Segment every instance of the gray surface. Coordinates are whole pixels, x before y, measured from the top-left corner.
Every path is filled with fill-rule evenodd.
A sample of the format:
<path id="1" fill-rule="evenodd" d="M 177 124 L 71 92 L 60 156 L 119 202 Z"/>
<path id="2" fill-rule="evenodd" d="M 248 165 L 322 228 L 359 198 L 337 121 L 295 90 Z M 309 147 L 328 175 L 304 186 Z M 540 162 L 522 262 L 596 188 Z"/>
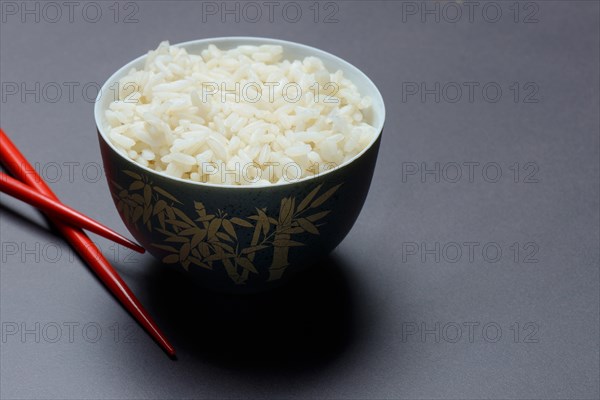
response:
<path id="1" fill-rule="evenodd" d="M 250 298 L 231 298 L 195 292 L 149 257 L 128 258 L 125 249 L 115 254 L 107 241 L 98 240 L 102 248 L 172 340 L 180 357 L 172 362 L 132 320 L 35 211 L 3 195 L 0 221 L 2 248 L 0 304 L 2 326 L 0 394 L 2 398 L 228 398 L 264 397 L 295 398 L 599 398 L 599 141 L 599 2 L 538 1 L 537 23 L 523 24 L 524 9 L 515 24 L 509 3 L 496 3 L 504 12 L 499 23 L 486 22 L 478 9 L 471 24 L 465 15 L 458 23 L 427 21 L 409 15 L 403 23 L 401 2 L 339 1 L 338 24 L 314 23 L 306 2 L 300 23 L 288 23 L 278 13 L 273 23 L 224 22 L 213 16 L 202 22 L 202 2 L 138 2 L 138 24 L 113 23 L 109 2 L 98 2 L 104 13 L 98 24 L 84 21 L 78 7 L 72 24 L 65 18 L 58 22 L 22 23 L 11 15 L 1 24 L 0 81 L 23 83 L 103 82 L 118 67 L 166 39 L 177 42 L 212 36 L 249 35 L 277 37 L 313 45 L 343 57 L 365 71 L 382 90 L 388 110 L 385 135 L 371 192 L 355 228 L 329 259 L 283 291 Z M 36 160 L 63 201 L 125 233 L 104 181 L 93 182 L 99 154 L 90 104 L 77 89 L 72 103 L 65 92 L 56 104 L 43 97 L 39 103 L 10 96 L 1 102 L 1 125 L 31 161 Z M 401 100 L 402 82 L 464 82 L 498 82 L 504 94 L 498 103 L 488 103 L 478 92 L 473 102 Z M 402 165 L 470 162 L 499 163 L 503 173 L 498 183 L 485 182 L 479 166 L 471 183 L 466 173 L 458 183 L 409 176 L 402 182 Z M 425 261 L 402 251 L 413 242 L 420 244 L 480 242 L 472 263 L 466 254 L 456 263 L 428 255 Z M 538 103 L 514 103 L 509 87 L 514 81 L 539 85 Z M 536 163 L 538 183 L 514 183 L 510 165 Z M 480 255 L 484 243 L 498 243 L 504 252 L 495 264 Z M 430 330 L 439 322 L 441 337 L 402 334 L 424 322 Z M 30 330 L 40 323 L 39 344 L 34 334 L 5 335 L 23 322 Z M 537 263 L 524 262 L 528 243 L 538 246 Z M 72 180 L 67 165 L 60 166 L 61 178 L 55 179 L 55 163 L 74 162 Z M 81 329 L 90 322 L 103 330 L 97 343 L 92 324 L 84 337 Z M 516 241 L 521 248 L 517 263 L 509 246 Z M 479 323 L 471 341 L 467 327 L 469 322 Z M 511 325 L 517 322 L 521 333 L 516 343 Z M 72 341 L 65 323 L 77 323 Z M 462 337 L 453 344 L 456 325 L 462 326 Z M 502 337 L 493 344 L 495 326 L 502 328 Z M 54 344 L 56 324 L 61 325 L 62 337 Z M 122 335 L 115 341 L 115 325 Z"/>

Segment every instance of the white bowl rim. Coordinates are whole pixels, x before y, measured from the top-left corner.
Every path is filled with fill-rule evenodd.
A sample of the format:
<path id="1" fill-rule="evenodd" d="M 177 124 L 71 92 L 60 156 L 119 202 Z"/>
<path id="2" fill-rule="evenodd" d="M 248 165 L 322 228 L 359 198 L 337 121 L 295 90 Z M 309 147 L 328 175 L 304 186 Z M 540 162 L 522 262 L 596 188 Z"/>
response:
<path id="1" fill-rule="evenodd" d="M 319 57 L 334 61 L 344 67 L 344 72 L 349 70 L 358 75 L 368 85 L 372 86 L 373 92 L 369 94 L 373 101 L 373 111 L 380 116 L 380 121 L 375 128 L 378 132 L 368 145 L 352 158 L 328 170 L 315 175 L 291 181 L 261 185 L 239 185 L 208 183 L 173 177 L 140 164 L 122 154 L 107 136 L 102 122 L 103 114 L 101 96 L 107 91 L 109 86 L 114 82 L 116 77 L 128 72 L 134 65 L 146 57 L 148 53 L 142 55 L 129 62 L 120 68 L 107 79 L 100 89 L 94 105 L 94 116 L 97 129 L 105 143 L 122 159 L 154 175 L 187 184 L 203 187 L 246 189 L 258 189 L 281 187 L 316 179 L 343 168 L 358 159 L 370 149 L 378 140 L 382 133 L 385 121 L 386 113 L 382 95 L 377 87 L 366 74 L 352 64 L 337 56 L 323 50 L 297 42 L 264 37 L 244 36 L 225 36 L 219 37 L 199 39 L 173 44 L 171 46 L 183 47 L 205 43 L 206 45 L 230 41 L 241 42 L 260 42 L 255 44 L 268 44 L 297 47 L 310 52 Z M 379 105 L 380 109 L 375 109 L 374 104 Z"/>

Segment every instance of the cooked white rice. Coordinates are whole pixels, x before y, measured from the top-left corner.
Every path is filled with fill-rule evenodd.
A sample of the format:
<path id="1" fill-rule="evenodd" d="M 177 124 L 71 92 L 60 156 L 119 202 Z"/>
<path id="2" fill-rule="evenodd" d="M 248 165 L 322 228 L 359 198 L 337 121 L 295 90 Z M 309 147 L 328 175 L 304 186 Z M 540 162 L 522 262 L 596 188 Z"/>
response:
<path id="1" fill-rule="evenodd" d="M 363 111 L 371 107 L 371 99 L 360 95 L 355 85 L 343 76 L 342 71 L 329 72 L 318 57 L 307 57 L 302 60 L 283 60 L 281 45 L 243 46 L 223 51 L 212 44 L 199 55 L 190 54 L 184 49 L 162 42 L 156 50 L 149 52 L 143 70 L 133 69 L 119 81 L 118 95 L 106 111 L 110 139 L 119 151 L 140 164 L 173 177 L 218 184 L 247 185 L 265 185 L 292 181 L 317 174 L 340 165 L 360 152 L 372 142 L 377 134 L 375 128 L 363 121 Z"/>

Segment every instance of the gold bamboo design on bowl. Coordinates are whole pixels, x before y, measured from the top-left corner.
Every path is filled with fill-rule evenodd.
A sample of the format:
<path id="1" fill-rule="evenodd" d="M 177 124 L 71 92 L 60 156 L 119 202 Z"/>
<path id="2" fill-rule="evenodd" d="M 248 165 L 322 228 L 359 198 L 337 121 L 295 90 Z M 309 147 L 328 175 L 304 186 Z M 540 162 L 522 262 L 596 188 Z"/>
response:
<path id="1" fill-rule="evenodd" d="M 138 227 L 142 225 L 151 232 L 155 231 L 164 236 L 161 242 L 170 244 L 152 243 L 154 247 L 170 253 L 161 260 L 167 264 L 181 264 L 187 272 L 191 265 L 211 270 L 218 266 L 223 268 L 235 284 L 245 284 L 252 274 L 259 274 L 253 262 L 258 252 L 272 252 L 272 260 L 269 269 L 269 281 L 280 279 L 288 266 L 289 248 L 305 245 L 293 237 L 305 233 L 320 235 L 319 227 L 325 224 L 324 219 L 331 210 L 317 211 L 339 188 L 342 184 L 334 186 L 325 191 L 321 191 L 323 184 L 318 185 L 312 190 L 298 204 L 295 197 L 286 197 L 281 200 L 277 219 L 269 215 L 267 208 L 256 208 L 254 214 L 245 218 L 233 217 L 219 209 L 211 214 L 200 201 L 193 201 L 197 218 L 192 219 L 179 208 L 183 204 L 175 197 L 143 176 L 131 171 L 123 171 L 134 180 L 125 189 L 113 180 L 110 181 L 118 190 L 114 191 L 118 210 L 129 223 Z M 250 244 L 244 247 L 238 240 L 238 233 L 247 228 L 252 232 Z"/>

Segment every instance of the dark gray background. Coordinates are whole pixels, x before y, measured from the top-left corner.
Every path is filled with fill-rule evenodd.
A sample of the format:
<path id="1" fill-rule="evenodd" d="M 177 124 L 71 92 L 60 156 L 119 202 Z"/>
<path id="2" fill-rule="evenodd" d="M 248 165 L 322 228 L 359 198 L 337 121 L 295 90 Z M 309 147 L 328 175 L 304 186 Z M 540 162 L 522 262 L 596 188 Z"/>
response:
<path id="1" fill-rule="evenodd" d="M 203 22 L 202 1 L 136 1 L 137 10 L 120 3 L 119 23 L 113 22 L 113 2 L 96 2 L 104 13 L 96 24 L 83 19 L 81 3 L 70 23 L 67 16 L 52 24 L 53 10 L 47 9 L 39 23 L 5 14 L 0 30 L 0 64 L 3 92 L 0 124 L 66 203 L 126 234 L 112 202 L 103 176 L 95 182 L 100 158 L 92 110 L 81 89 L 87 83 L 102 83 L 114 70 L 168 38 L 173 43 L 212 36 L 249 35 L 281 38 L 316 46 L 342 57 L 364 70 L 381 89 L 387 108 L 386 128 L 369 198 L 353 230 L 332 255 L 285 289 L 253 297 L 227 297 L 197 291 L 149 256 L 134 255 L 99 238 L 98 244 L 174 343 L 180 357 L 172 362 L 131 318 L 35 210 L 3 195 L 1 205 L 1 387 L 1 398 L 405 398 L 599 398 L 599 3 L 594 1 L 542 1 L 518 4 L 520 12 L 515 24 L 514 2 L 495 2 L 482 17 L 482 1 L 470 22 L 467 14 L 452 24 L 452 8 L 438 21 L 404 13 L 401 1 L 338 1 L 337 23 L 323 23 L 325 3 L 315 24 L 309 2 L 299 2 L 304 13 L 297 24 L 284 20 L 281 3 L 271 24 L 264 15 L 258 23 L 209 16 Z M 480 83 L 472 103 L 464 92 L 459 101 L 413 96 L 403 101 L 401 90 L 411 83 Z M 455 253 L 414 255 L 405 252 L 410 243 L 431 247 L 459 243 L 464 252 L 459 262 L 450 262 Z M 425 162 L 429 169 L 437 162 L 446 172 L 437 183 L 432 176 L 402 176 L 402 169 Z M 6 93 L 11 81 L 31 88 L 40 83 L 40 100 Z M 452 165 L 479 162 L 471 183 L 465 167 L 462 178 L 454 184 Z M 504 90 L 495 104 L 482 97 L 481 87 L 493 81 Z M 65 82 L 79 83 L 71 103 L 66 89 L 54 104 L 52 82 L 65 87 Z M 482 177 L 483 164 L 500 165 L 503 175 L 493 184 L 494 170 Z M 538 87 L 537 103 L 524 103 L 522 95 Z M 464 242 L 479 242 L 471 262 Z M 522 94 L 516 103 L 510 85 L 517 81 Z M 124 14 L 134 11 L 138 23 L 123 23 Z M 521 173 L 516 184 L 511 166 L 517 162 Z M 503 250 L 498 262 L 492 262 L 496 244 Z M 497 7 L 503 11 L 499 22 L 490 22 Z M 526 174 L 533 171 L 536 182 L 524 182 Z M 98 326 L 103 335 L 93 344 Z M 73 322 L 73 337 L 69 338 L 68 324 Z M 62 336 L 53 344 L 59 325 Z M 489 242 L 487 260 L 481 253 Z M 423 328 L 438 332 L 421 335 Z M 463 335 L 455 340 L 458 325 Z M 417 326 L 420 333 L 406 335 Z"/>

